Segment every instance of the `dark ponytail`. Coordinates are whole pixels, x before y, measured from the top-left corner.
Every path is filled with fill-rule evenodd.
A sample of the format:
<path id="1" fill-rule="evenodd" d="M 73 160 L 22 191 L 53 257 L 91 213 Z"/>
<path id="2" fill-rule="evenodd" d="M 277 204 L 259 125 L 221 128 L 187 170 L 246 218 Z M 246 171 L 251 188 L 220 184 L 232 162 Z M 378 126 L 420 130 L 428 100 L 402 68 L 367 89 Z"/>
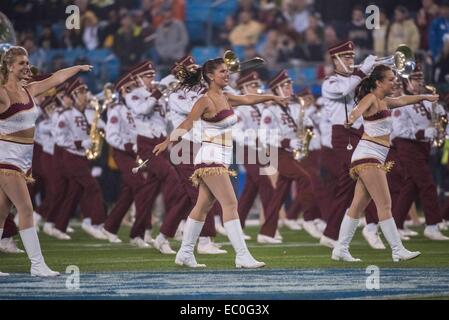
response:
<path id="1" fill-rule="evenodd" d="M 200 88 L 202 88 L 203 79 L 210 87 L 211 81 L 207 75 L 208 73 L 212 73 L 216 70 L 218 66 L 224 63 L 224 61 L 221 57 L 216 59 L 208 60 L 202 67 L 194 70 L 188 70 L 184 65 L 180 65 L 175 68 L 174 71 L 176 78 L 180 80 L 179 86 L 181 89 L 190 90 L 199 85 L 201 85 Z"/>
<path id="2" fill-rule="evenodd" d="M 391 71 L 391 68 L 385 65 L 377 65 L 374 69 L 370 76 L 365 77 L 358 85 L 355 90 L 355 95 L 354 100 L 357 105 L 365 96 L 373 91 L 377 86 L 375 81 L 383 81 L 386 75 L 386 72 Z"/>

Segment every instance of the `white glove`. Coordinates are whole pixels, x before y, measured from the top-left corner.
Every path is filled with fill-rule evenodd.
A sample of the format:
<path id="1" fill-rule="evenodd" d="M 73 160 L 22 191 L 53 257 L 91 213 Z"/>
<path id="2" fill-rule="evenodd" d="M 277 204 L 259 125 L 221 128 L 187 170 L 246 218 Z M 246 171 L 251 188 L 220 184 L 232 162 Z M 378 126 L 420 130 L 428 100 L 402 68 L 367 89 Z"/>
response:
<path id="1" fill-rule="evenodd" d="M 302 146 L 302 144 L 300 140 L 298 139 L 291 139 L 289 145 L 291 149 L 300 149 Z"/>
<path id="2" fill-rule="evenodd" d="M 425 138 L 429 139 L 430 140 L 434 139 L 437 135 L 437 130 L 435 128 L 431 127 L 424 129 L 424 134 Z"/>
<path id="3" fill-rule="evenodd" d="M 81 144 L 84 149 L 90 149 L 92 147 L 92 143 L 91 139 L 87 139 L 83 140 Z"/>
<path id="4" fill-rule="evenodd" d="M 133 144 L 132 151 L 133 149 L 133 152 L 137 153 L 138 149 L 137 144 Z"/>
<path id="5" fill-rule="evenodd" d="M 377 56 L 373 55 L 369 55 L 369 56 L 365 58 L 365 59 L 360 67 L 360 70 L 367 75 L 370 74 L 374 67 L 375 67 Z"/>

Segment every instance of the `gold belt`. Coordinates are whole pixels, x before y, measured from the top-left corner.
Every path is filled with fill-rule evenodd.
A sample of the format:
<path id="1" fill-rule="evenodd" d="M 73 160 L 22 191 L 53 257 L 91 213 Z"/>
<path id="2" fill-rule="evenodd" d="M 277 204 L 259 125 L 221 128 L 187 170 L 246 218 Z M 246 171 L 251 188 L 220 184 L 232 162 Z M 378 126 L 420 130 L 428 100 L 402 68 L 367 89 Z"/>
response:
<path id="1" fill-rule="evenodd" d="M 22 144 L 33 144 L 34 142 L 34 138 L 21 137 L 17 137 L 8 135 L 0 135 L 0 140 L 17 143 Z"/>
<path id="2" fill-rule="evenodd" d="M 386 147 L 390 147 L 390 142 L 379 138 L 370 136 L 365 133 L 364 133 L 361 138 L 362 140 L 366 140 L 382 145 Z"/>

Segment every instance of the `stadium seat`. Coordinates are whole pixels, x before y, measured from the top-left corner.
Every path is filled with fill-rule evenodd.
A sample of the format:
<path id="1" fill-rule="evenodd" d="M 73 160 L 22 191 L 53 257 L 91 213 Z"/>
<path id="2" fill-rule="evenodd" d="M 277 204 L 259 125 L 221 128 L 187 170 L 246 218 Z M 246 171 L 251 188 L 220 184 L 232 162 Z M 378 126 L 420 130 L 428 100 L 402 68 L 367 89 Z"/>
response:
<path id="1" fill-rule="evenodd" d="M 194 47 L 192 50 L 192 56 L 194 57 L 198 64 L 202 64 L 208 60 L 208 59 L 212 59 L 216 58 L 220 56 L 220 50 L 218 47 L 210 46 L 208 47 Z"/>

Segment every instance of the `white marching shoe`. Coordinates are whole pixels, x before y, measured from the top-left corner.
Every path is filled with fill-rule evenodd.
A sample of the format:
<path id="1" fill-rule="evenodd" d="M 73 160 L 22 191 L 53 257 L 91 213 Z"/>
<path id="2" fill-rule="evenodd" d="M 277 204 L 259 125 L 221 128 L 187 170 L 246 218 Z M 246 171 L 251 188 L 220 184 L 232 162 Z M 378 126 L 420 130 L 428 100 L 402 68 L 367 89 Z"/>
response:
<path id="1" fill-rule="evenodd" d="M 282 244 L 282 240 L 276 238 L 261 234 L 258 234 L 257 237 L 257 242 L 261 244 Z"/>
<path id="2" fill-rule="evenodd" d="M 53 235 L 54 225 L 53 223 L 49 222 L 45 222 L 43 228 L 43 232 L 48 235 L 51 236 Z"/>
<path id="3" fill-rule="evenodd" d="M 151 235 L 151 230 L 146 230 L 144 234 L 144 236 L 143 240 L 151 246 L 153 245 L 154 241 L 154 240 Z"/>
<path id="4" fill-rule="evenodd" d="M 189 254 L 180 250 L 176 255 L 175 262 L 177 265 L 182 266 L 186 266 L 192 268 L 206 268 L 206 264 L 198 264 L 193 254 Z"/>
<path id="5" fill-rule="evenodd" d="M 382 250 L 386 249 L 386 248 L 379 235 L 377 231 L 377 225 L 371 226 L 368 224 L 363 228 L 362 233 L 363 236 L 370 246 L 372 248 L 378 250 Z"/>
<path id="6" fill-rule="evenodd" d="M 438 225 L 429 225 L 431 226 L 426 226 L 426 228 L 424 230 L 424 236 L 431 240 L 440 241 L 445 241 L 449 240 L 449 237 L 443 235 L 439 229 Z"/>
<path id="7" fill-rule="evenodd" d="M 337 242 L 337 241 L 332 239 L 328 237 L 323 234 L 320 239 L 320 243 L 321 245 L 332 249 L 336 246 Z"/>
<path id="8" fill-rule="evenodd" d="M 304 221 L 303 225 L 302 223 L 302 228 L 311 236 L 316 239 L 320 239 L 323 234 L 318 229 L 316 225 L 313 220 L 309 221 Z"/>
<path id="9" fill-rule="evenodd" d="M 130 240 L 130 244 L 139 248 L 149 248 L 150 246 L 149 244 L 144 241 L 141 237 L 135 237 Z"/>
<path id="10" fill-rule="evenodd" d="M 338 245 L 333 249 L 332 254 L 332 259 L 338 261 L 340 260 L 348 262 L 360 262 L 361 260 L 362 259 L 352 257 L 352 256 L 350 253 L 348 248 L 342 248 L 342 247 Z"/>
<path id="11" fill-rule="evenodd" d="M 108 231 L 103 227 L 102 226 L 101 230 L 105 236 L 106 236 L 108 241 L 111 243 L 122 243 L 122 241 L 117 235 L 112 233 Z"/>
<path id="12" fill-rule="evenodd" d="M 303 229 L 301 227 L 297 220 L 288 219 L 284 219 L 283 224 L 283 225 L 289 229 L 295 231 L 299 231 Z"/>
<path id="13" fill-rule="evenodd" d="M 23 253 L 24 251 L 18 248 L 16 243 L 14 239 L 11 237 L 9 238 L 4 238 L 0 240 L 0 252 L 9 253 L 15 253 L 13 254 Z"/>
<path id="14" fill-rule="evenodd" d="M 28 256 L 31 262 L 31 267 L 30 272 L 32 276 L 43 277 L 51 277 L 60 276 L 59 272 L 54 271 L 49 268 L 46 264 L 42 255 L 39 241 L 36 230 L 34 227 L 28 229 L 19 231 L 24 246 L 26 250 Z"/>
<path id="15" fill-rule="evenodd" d="M 51 236 L 60 240 L 71 240 L 71 237 L 67 234 L 64 232 L 63 232 L 56 228 L 53 228 L 51 232 Z"/>
<path id="16" fill-rule="evenodd" d="M 81 226 L 84 231 L 96 239 L 101 240 L 108 240 L 107 236 L 101 231 L 102 226 L 98 225 L 91 225 L 83 222 Z"/>
<path id="17" fill-rule="evenodd" d="M 153 242 L 153 247 L 158 250 L 163 254 L 170 254 L 168 255 L 176 254 L 176 252 L 172 249 L 168 240 L 161 234 L 159 234 Z"/>
<path id="18" fill-rule="evenodd" d="M 249 252 L 247 253 L 249 254 L 242 256 L 236 256 L 235 262 L 236 268 L 241 268 L 252 269 L 261 268 L 267 265 L 263 262 L 258 261 L 253 258 Z"/>
<path id="19" fill-rule="evenodd" d="M 398 262 L 402 260 L 409 260 L 413 259 L 417 257 L 421 254 L 419 251 L 413 252 L 408 250 L 403 247 L 400 249 L 399 249 L 392 253 L 392 258 L 394 262 Z"/>
<path id="20" fill-rule="evenodd" d="M 68 226 L 67 225 L 66 233 L 71 234 L 75 232 L 75 231 L 72 227 Z"/>
<path id="21" fill-rule="evenodd" d="M 218 245 L 213 242 L 210 237 L 200 237 L 198 242 L 197 249 L 197 253 L 200 254 L 213 254 L 211 255 L 220 254 L 226 254 L 227 252 L 226 250 L 222 249 L 219 248 Z"/>
<path id="22" fill-rule="evenodd" d="M 409 241 L 411 239 L 403 229 L 398 229 L 398 232 L 401 240 L 404 241 Z"/>

